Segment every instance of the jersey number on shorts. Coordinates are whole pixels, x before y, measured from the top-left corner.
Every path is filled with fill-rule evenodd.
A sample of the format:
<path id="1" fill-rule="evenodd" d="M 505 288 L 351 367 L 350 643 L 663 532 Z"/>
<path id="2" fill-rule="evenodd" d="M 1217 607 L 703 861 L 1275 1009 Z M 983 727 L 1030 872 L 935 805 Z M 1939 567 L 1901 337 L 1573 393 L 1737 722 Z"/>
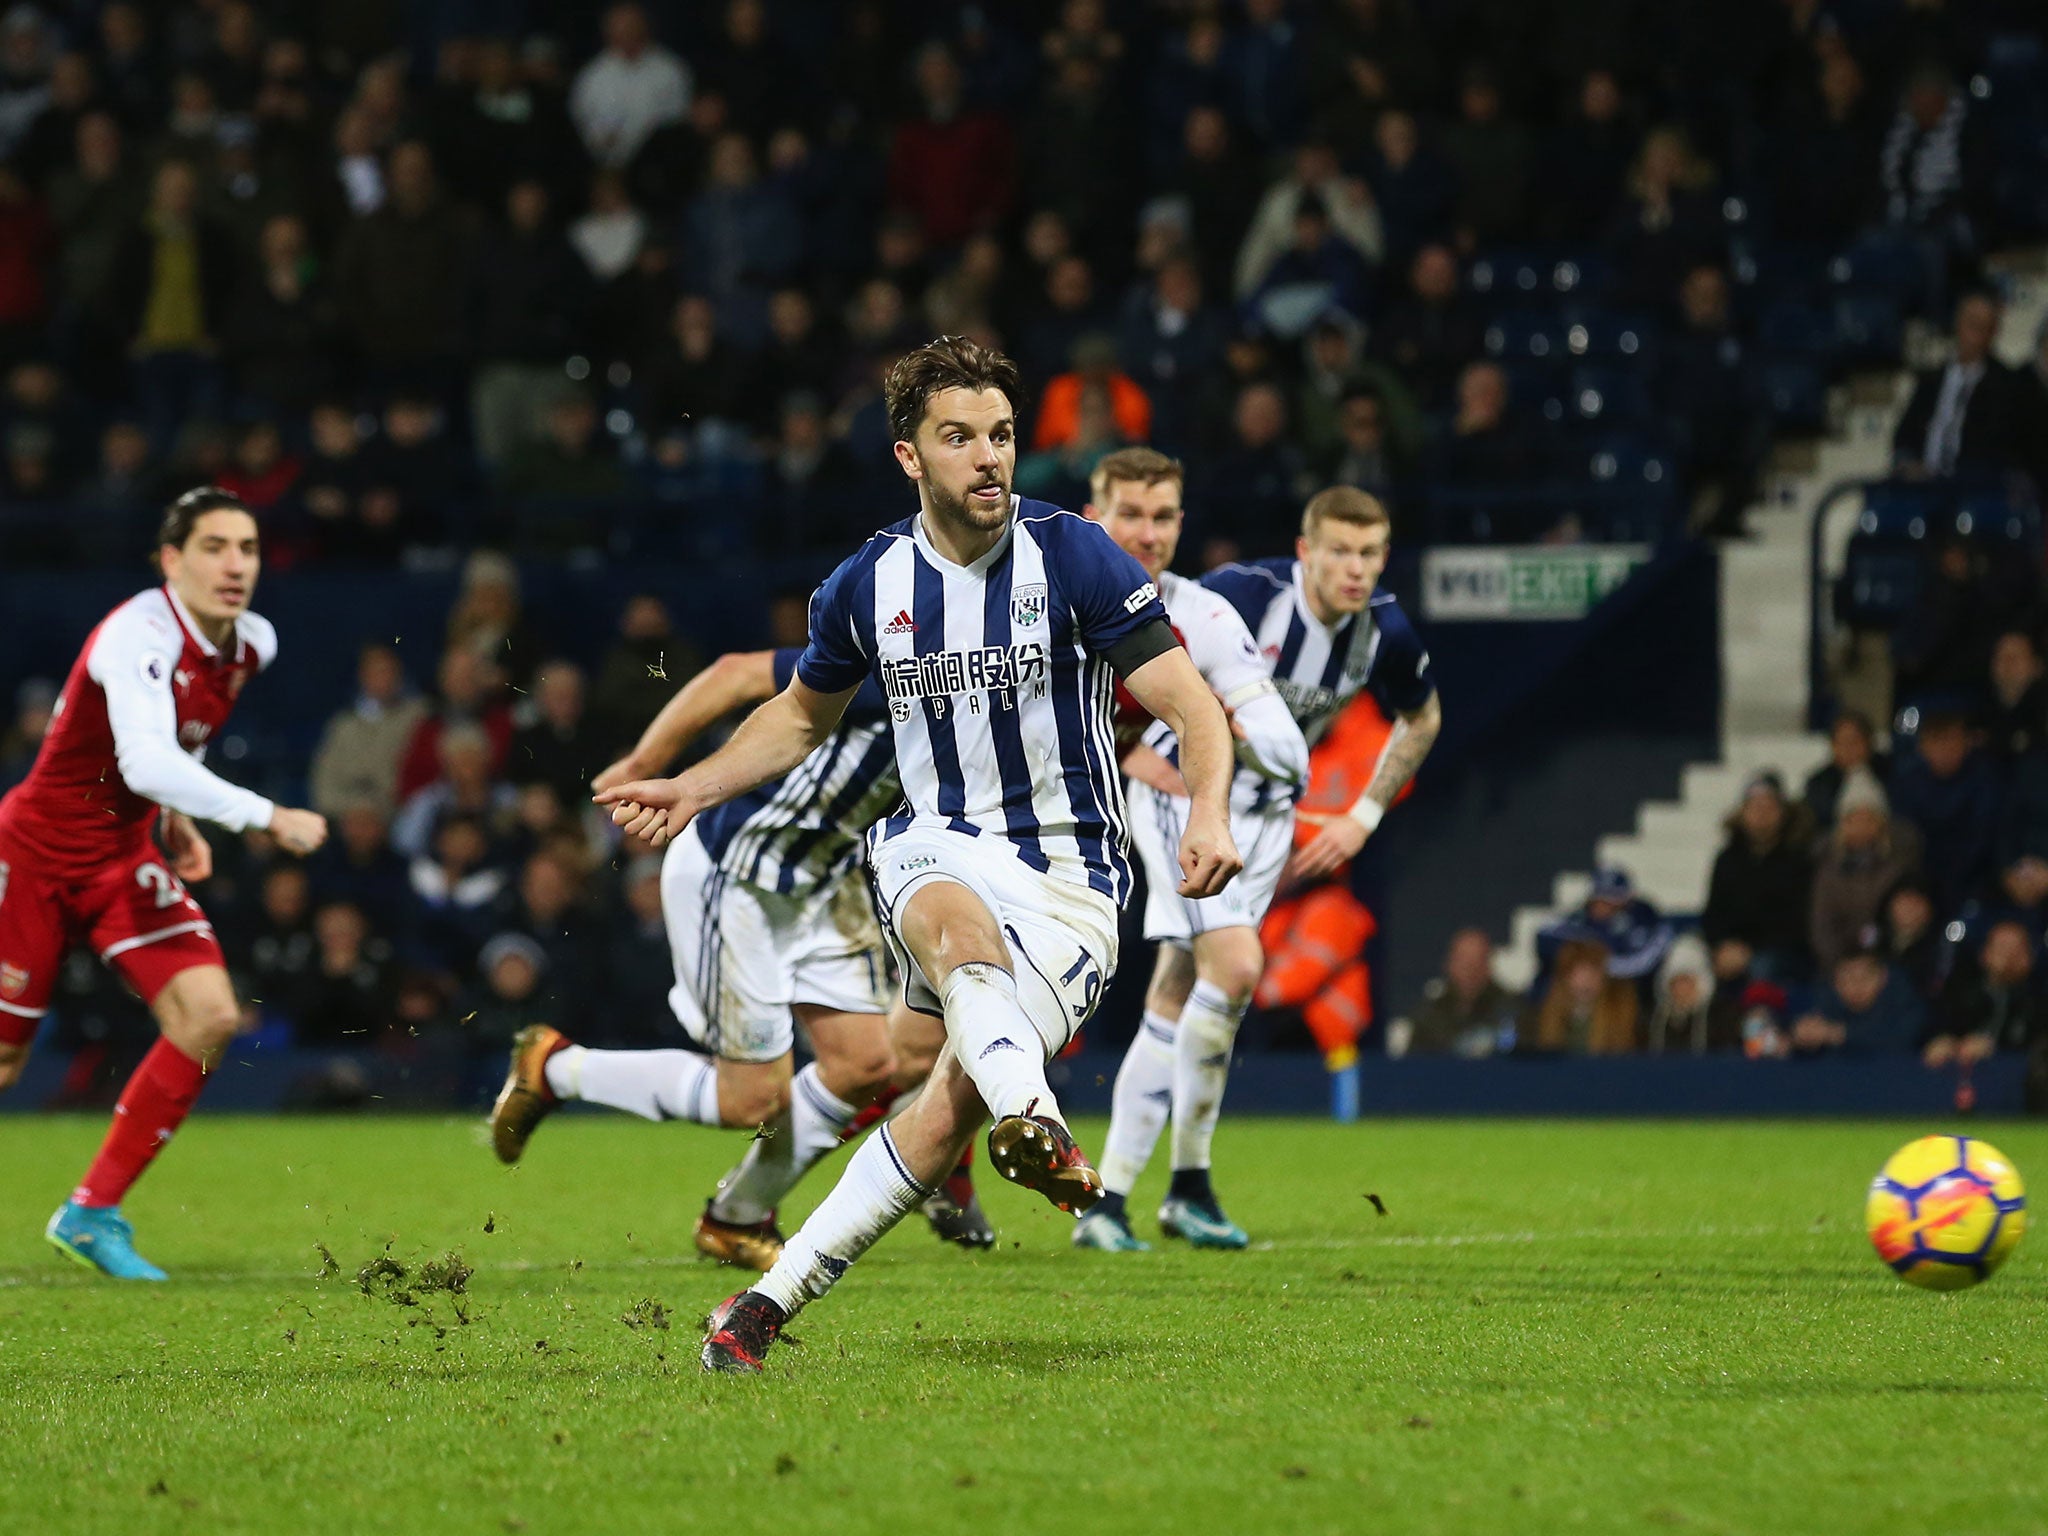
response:
<path id="1" fill-rule="evenodd" d="M 1083 947 L 1075 963 L 1061 977 L 1063 986 L 1072 986 L 1077 978 L 1082 978 L 1083 1003 L 1073 1008 L 1076 1019 L 1086 1019 L 1092 1012 L 1102 986 L 1102 975 L 1091 954 Z"/>
<path id="2" fill-rule="evenodd" d="M 160 864 L 149 862 L 138 866 L 135 872 L 136 883 L 152 893 L 156 908 L 162 911 L 187 899 L 187 894 L 179 879 Z"/>

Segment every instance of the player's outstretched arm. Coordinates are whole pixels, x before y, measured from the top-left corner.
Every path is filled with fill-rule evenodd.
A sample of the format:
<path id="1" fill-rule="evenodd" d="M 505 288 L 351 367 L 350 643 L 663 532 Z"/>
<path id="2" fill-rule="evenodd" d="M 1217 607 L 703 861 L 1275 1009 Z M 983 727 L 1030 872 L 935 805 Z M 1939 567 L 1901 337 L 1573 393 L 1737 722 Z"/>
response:
<path id="1" fill-rule="evenodd" d="M 1185 650 L 1176 646 L 1151 658 L 1125 676 L 1124 683 L 1134 698 L 1173 732 L 1179 744 L 1181 772 L 1192 803 L 1179 855 L 1183 876 L 1179 894 L 1196 899 L 1219 893 L 1243 866 L 1228 825 L 1228 789 L 1234 761 L 1233 736 L 1222 707 Z"/>
<path id="2" fill-rule="evenodd" d="M 792 770 L 827 738 L 840 721 L 856 689 L 824 694 L 796 679 L 749 716 L 719 750 L 675 778 L 629 781 L 597 792 L 595 801 L 611 808 L 612 820 L 627 832 L 658 847 L 679 835 L 696 815 Z"/>
<path id="3" fill-rule="evenodd" d="M 1347 813 L 1328 816 L 1318 834 L 1295 855 L 1288 874 L 1296 880 L 1312 880 L 1327 877 L 1359 852 L 1388 809 L 1412 780 L 1440 733 L 1442 721 L 1439 696 L 1433 690 L 1419 707 L 1398 713 L 1369 785 Z"/>
<path id="4" fill-rule="evenodd" d="M 173 687 L 177 658 L 122 627 L 109 625 L 88 656 L 88 673 L 103 691 L 115 748 L 116 770 L 131 792 L 191 821 L 211 821 L 231 831 L 267 828 L 289 852 L 302 855 L 316 850 L 326 837 L 326 820 L 312 811 L 287 809 L 215 775 L 180 746 Z"/>
<path id="5" fill-rule="evenodd" d="M 743 705 L 766 700 L 775 694 L 773 651 L 763 650 L 722 655 L 684 684 L 661 709 L 632 749 L 592 779 L 593 790 L 602 791 L 626 782 L 662 775 L 680 752 L 718 720 Z"/>

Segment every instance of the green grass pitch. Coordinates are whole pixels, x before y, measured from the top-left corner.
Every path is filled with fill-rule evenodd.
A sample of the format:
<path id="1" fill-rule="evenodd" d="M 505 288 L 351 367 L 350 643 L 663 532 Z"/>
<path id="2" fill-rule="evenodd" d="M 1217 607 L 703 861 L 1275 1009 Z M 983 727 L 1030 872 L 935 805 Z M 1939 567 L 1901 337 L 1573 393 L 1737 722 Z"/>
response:
<path id="1" fill-rule="evenodd" d="M 473 1121 L 199 1117 L 130 1201 L 143 1251 L 175 1272 L 165 1287 L 116 1287 L 57 1259 L 39 1229 L 99 1138 L 98 1120 L 8 1117 L 0 1128 L 0 1507 L 19 1532 L 913 1532 L 996 1522 L 1027 1532 L 1370 1531 L 2018 1532 L 2048 1530 L 2048 1263 L 2027 1244 L 1987 1286 L 1946 1297 L 1910 1291 L 1878 1266 L 1861 1231 L 1862 1190 L 1887 1153 L 1928 1126 L 1860 1123 L 1224 1122 L 1218 1184 L 1257 1244 L 1249 1253 L 1076 1254 L 1065 1218 L 1017 1191 L 989 1191 L 1002 1246 L 978 1257 L 940 1248 L 914 1216 L 801 1320 L 758 1381 L 700 1377 L 695 1322 L 735 1279 L 689 1256 L 690 1221 L 741 1140 L 688 1127 L 576 1116 L 548 1124 L 517 1171 L 493 1164 Z M 365 1296 L 354 1277 L 386 1250 L 409 1267 L 456 1252 L 476 1268 L 464 1295 Z M 2037 1178 L 2048 1178 L 2048 1126 L 1997 1124 L 1979 1129 Z M 1133 1202 L 1147 1234 L 1158 1175 Z M 342 1271 L 321 1279 L 323 1243 Z"/>

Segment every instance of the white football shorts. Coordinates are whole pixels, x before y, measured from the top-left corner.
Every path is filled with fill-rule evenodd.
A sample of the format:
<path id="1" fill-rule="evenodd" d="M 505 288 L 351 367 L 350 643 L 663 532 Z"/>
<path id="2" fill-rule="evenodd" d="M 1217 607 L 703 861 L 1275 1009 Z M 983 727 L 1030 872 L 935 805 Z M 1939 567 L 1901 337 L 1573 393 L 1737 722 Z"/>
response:
<path id="1" fill-rule="evenodd" d="M 692 830 L 670 843 L 662 866 L 661 897 L 676 979 L 668 998 L 689 1037 L 714 1055 L 734 1061 L 768 1062 L 790 1052 L 794 1043 L 793 1005 L 808 1004 L 851 1013 L 887 1014 L 890 990 L 887 957 L 864 870 L 856 866 L 827 888 L 802 895 L 784 895 L 739 881 L 721 871 Z"/>
<path id="2" fill-rule="evenodd" d="M 1145 935 L 1149 940 L 1182 943 L 1199 934 L 1227 927 L 1259 928 L 1268 910 L 1292 848 L 1294 821 L 1290 806 L 1259 813 L 1231 812 L 1231 831 L 1244 867 L 1223 891 L 1212 897 L 1191 900 L 1177 893 L 1181 877 L 1177 856 L 1191 805 L 1187 798 L 1164 794 L 1136 781 L 1127 786 L 1133 840 L 1146 875 Z"/>
<path id="3" fill-rule="evenodd" d="M 1076 880 L 1036 870 L 1024 862 L 1013 843 L 1000 836 L 963 833 L 942 825 L 915 822 L 893 837 L 871 836 L 870 858 L 882 920 L 904 974 L 906 1003 L 922 1013 L 943 1016 L 938 996 L 896 935 L 894 915 L 921 886 L 939 880 L 966 886 L 989 909 L 1007 938 L 1020 1003 L 1040 1036 L 1048 1060 L 1063 1050 L 1092 1014 L 1115 971 L 1118 944 L 1117 909 L 1110 897 Z"/>

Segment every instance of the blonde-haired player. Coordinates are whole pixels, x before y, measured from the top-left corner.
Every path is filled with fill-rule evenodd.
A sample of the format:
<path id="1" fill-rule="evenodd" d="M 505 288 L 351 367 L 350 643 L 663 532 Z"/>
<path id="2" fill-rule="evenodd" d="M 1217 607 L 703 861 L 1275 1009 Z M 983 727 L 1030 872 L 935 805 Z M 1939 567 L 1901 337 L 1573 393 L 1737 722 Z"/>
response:
<path id="1" fill-rule="evenodd" d="M 1101 1164 L 1107 1195 L 1075 1229 L 1076 1246 L 1126 1251 L 1140 1247 L 1123 1206 L 1172 1109 L 1172 1181 L 1158 1217 L 1163 1232 L 1201 1246 L 1242 1248 L 1248 1235 L 1223 1213 L 1210 1181 L 1211 1148 L 1237 1029 L 1264 962 L 1256 932 L 1281 875 L 1291 836 L 1295 782 L 1256 761 L 1240 767 L 1231 791 L 1232 830 L 1245 858 L 1245 872 L 1221 897 L 1182 902 L 1155 882 L 1147 910 L 1147 935 L 1163 941 L 1143 1020 L 1116 1080 L 1113 1117 Z M 1376 590 L 1389 554 L 1390 521 L 1380 502 L 1363 492 L 1339 485 L 1307 502 L 1295 558 L 1228 565 L 1208 574 L 1200 585 L 1161 578 L 1170 616 L 1177 613 L 1174 593 L 1192 591 L 1224 604 L 1238 622 L 1304 742 L 1312 745 L 1359 690 L 1371 688 L 1397 723 L 1370 783 L 1347 814 L 1330 818 L 1291 866 L 1297 878 L 1321 879 L 1355 855 L 1432 747 L 1441 718 L 1423 644 L 1392 595 Z M 1135 839 L 1150 871 L 1184 807 L 1140 750 L 1127 756 Z M 1116 496 L 1100 510 L 1114 537 L 1122 525 L 1137 539 L 1142 523 L 1179 532 L 1178 483 L 1173 496 L 1103 485 Z M 1255 711 L 1225 692 L 1242 736 Z M 1145 744 L 1171 752 L 1170 735 L 1154 725 Z M 1170 541 L 1151 555 L 1163 565 L 1173 555 Z"/>

